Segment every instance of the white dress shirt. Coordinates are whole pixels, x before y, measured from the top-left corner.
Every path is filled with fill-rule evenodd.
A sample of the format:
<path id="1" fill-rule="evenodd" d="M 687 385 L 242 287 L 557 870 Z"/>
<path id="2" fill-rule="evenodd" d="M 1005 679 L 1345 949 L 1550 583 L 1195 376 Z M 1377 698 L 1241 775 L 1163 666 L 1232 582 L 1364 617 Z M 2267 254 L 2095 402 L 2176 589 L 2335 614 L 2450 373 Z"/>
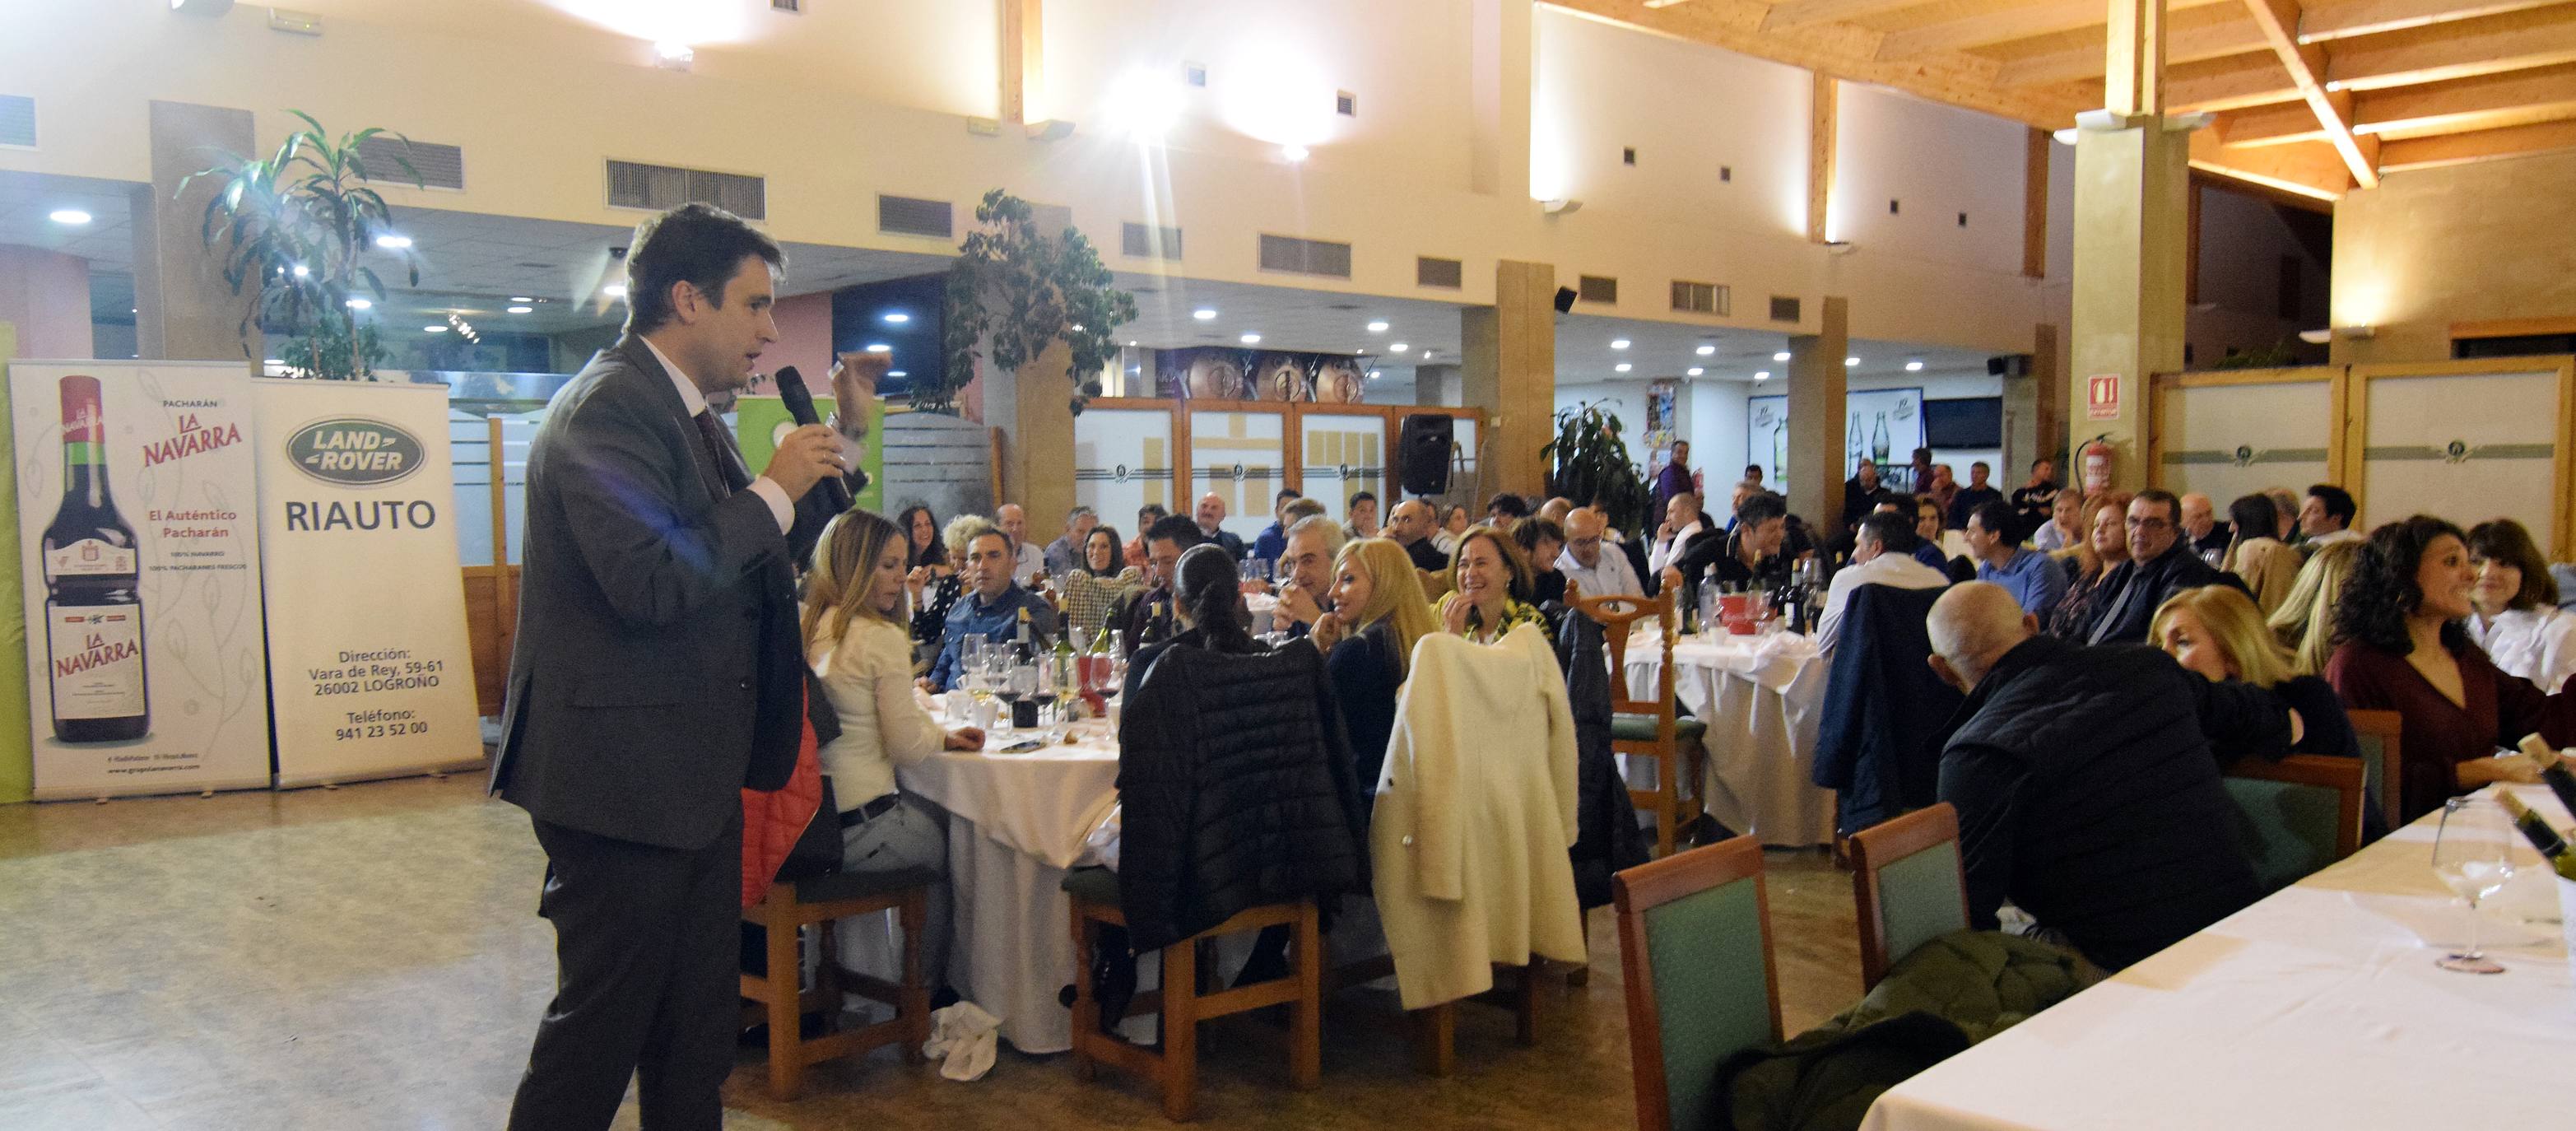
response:
<path id="1" fill-rule="evenodd" d="M 1697 520 L 1677 530 L 1669 539 L 1657 539 L 1649 546 L 1648 567 L 1650 572 L 1660 574 L 1663 569 L 1673 564 L 1681 549 L 1687 547 L 1690 540 L 1705 528 L 1704 520 Z"/>
<path id="2" fill-rule="evenodd" d="M 1023 542 L 1017 545 L 1014 579 L 1025 584 L 1048 574 L 1044 551 L 1034 544 Z"/>
<path id="3" fill-rule="evenodd" d="M 1582 597 L 1593 597 L 1619 595 L 1643 596 L 1643 589 L 1623 551 L 1608 544 L 1606 540 L 1597 555 L 1599 564 L 1589 568 L 1583 567 L 1570 550 L 1561 551 L 1555 566 L 1573 585 L 1578 586 Z"/>
<path id="4" fill-rule="evenodd" d="M 1829 586 L 1818 625 L 1819 650 L 1830 651 L 1837 641 L 1839 629 L 1851 592 L 1861 585 L 1880 584 L 1915 590 L 1945 587 L 1951 583 L 1947 575 L 1926 565 L 1909 554 L 1882 552 L 1869 561 L 1844 568 L 1835 574 Z"/>
<path id="5" fill-rule="evenodd" d="M 683 401 L 685 413 L 692 418 L 709 408 L 703 394 L 683 370 L 647 338 L 640 338 L 656 360 L 665 370 Z M 793 504 L 782 486 L 764 475 L 756 475 L 747 489 L 762 498 L 769 507 L 782 533 L 789 531 L 794 523 Z"/>
<path id="6" fill-rule="evenodd" d="M 2546 693 L 2556 693 L 2576 671 L 2576 617 L 2554 606 L 2543 605 L 2530 609 L 2508 609 L 2491 620 L 2474 614 L 2465 623 L 2472 638 L 2488 655 L 2498 670 L 2525 679 Z"/>

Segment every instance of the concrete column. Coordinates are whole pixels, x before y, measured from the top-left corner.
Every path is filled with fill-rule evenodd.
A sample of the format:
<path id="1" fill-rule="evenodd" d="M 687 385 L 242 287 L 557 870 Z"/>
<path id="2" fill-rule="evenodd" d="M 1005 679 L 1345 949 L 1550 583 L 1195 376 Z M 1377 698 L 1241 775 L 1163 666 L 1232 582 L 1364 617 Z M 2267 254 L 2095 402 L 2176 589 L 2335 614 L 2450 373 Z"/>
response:
<path id="1" fill-rule="evenodd" d="M 249 111 L 155 100 L 149 104 L 151 184 L 132 191 L 137 352 L 144 359 L 236 360 L 261 357 L 262 340 L 254 323 L 246 344 L 240 331 L 241 318 L 253 297 L 248 290 L 238 299 L 225 284 L 219 259 L 198 238 L 206 204 L 218 188 L 219 178 L 200 178 L 181 196 L 180 181 L 214 165 L 217 152 L 255 153 L 254 117 Z"/>
<path id="2" fill-rule="evenodd" d="M 1012 410 L 1006 423 L 989 410 L 998 396 L 987 394 L 988 422 L 1005 429 L 1004 481 L 996 486 L 998 502 L 1020 503 L 1027 513 L 1032 535 L 1044 530 L 1051 539 L 1074 502 L 1074 426 L 1069 405 L 1075 386 L 1068 374 L 1070 348 L 1059 340 L 1012 375 L 1007 395 Z"/>
<path id="3" fill-rule="evenodd" d="M 43 249 L 14 245 L 0 245 L 0 322 L 15 324 L 20 357 L 57 359 L 86 359 L 94 357 L 87 261 L 79 257 Z"/>
<path id="4" fill-rule="evenodd" d="M 1411 403 L 1426 406 L 1454 406 L 1462 404 L 1460 366 L 1453 364 L 1422 364 L 1415 368 L 1415 389 Z"/>
<path id="5" fill-rule="evenodd" d="M 2106 435 L 2117 452 L 2113 482 L 2130 489 L 2143 485 L 2144 397 L 2149 373 L 2178 371 L 2184 364 L 2189 131 L 2152 116 L 2129 116 L 2113 129 L 2084 128 L 2077 143 L 2071 355 L 2067 433 L 2070 452 L 2096 435 Z M 2088 392 L 2096 375 L 2118 378 L 2118 411 L 2107 419 L 2094 419 Z"/>
<path id="6" fill-rule="evenodd" d="M 1531 131 L 1534 65 L 1534 5 L 1527 0 L 1474 0 L 1470 14 L 1470 191 L 1518 201 L 1530 197 Z"/>
<path id="7" fill-rule="evenodd" d="M 1503 490 L 1528 495 L 1544 492 L 1548 467 L 1540 451 L 1554 437 L 1554 278 L 1552 264 L 1499 261 L 1494 306 L 1462 310 L 1463 362 L 1460 373 L 1464 405 L 1485 411 L 1485 427 L 1480 435 L 1482 484 L 1471 485 L 1487 494 Z"/>
<path id="8" fill-rule="evenodd" d="M 1848 335 L 1848 299 L 1830 295 L 1822 300 L 1817 334 L 1790 335 L 1788 342 L 1789 507 L 1818 531 L 1830 531 L 1838 525 L 1842 503 L 1842 485 L 1849 472 L 1845 461 Z"/>

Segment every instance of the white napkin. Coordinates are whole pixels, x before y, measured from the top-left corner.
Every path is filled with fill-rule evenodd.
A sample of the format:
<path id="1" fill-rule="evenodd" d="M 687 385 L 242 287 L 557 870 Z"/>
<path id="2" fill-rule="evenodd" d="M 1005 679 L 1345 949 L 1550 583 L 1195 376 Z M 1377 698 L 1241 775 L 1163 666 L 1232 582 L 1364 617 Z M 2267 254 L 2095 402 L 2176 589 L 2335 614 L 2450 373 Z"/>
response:
<path id="1" fill-rule="evenodd" d="M 1000 1020 L 970 1001 L 962 1001 L 932 1012 L 933 1033 L 921 1050 L 926 1057 L 941 1060 L 940 1074 L 950 1080 L 968 1082 L 980 1079 L 990 1071 L 997 1059 L 997 1033 Z"/>

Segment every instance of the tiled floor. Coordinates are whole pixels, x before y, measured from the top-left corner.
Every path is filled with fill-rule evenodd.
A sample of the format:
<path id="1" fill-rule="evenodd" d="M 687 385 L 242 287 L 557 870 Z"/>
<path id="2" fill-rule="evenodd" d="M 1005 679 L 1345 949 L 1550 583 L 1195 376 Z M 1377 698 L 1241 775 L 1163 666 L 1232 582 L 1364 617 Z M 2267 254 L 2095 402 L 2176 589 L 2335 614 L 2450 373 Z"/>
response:
<path id="1" fill-rule="evenodd" d="M 477 777 L 455 776 L 296 792 L 0 808 L 0 1127 L 12 1131 L 481 1129 L 499 1127 L 553 976 L 550 929 L 533 913 L 543 859 L 519 810 L 482 798 Z M 1282 1031 L 1253 1018 L 1228 1018 L 1203 1030 L 1202 1120 L 1214 1127 L 1626 1127 L 1633 1119 L 1616 941 L 1604 912 L 1593 917 L 1594 971 L 1588 989 L 1551 988 L 1539 1047 L 1515 1048 L 1500 1010 L 1462 1010 L 1458 1075 L 1430 1081 L 1410 1071 L 1405 1028 L 1390 995 L 1347 993 L 1328 1011 L 1323 1088 L 1306 1094 L 1286 1089 Z M 1075 1083 L 1063 1057 L 1021 1057 L 1008 1051 L 985 1081 L 959 1085 L 880 1053 L 815 1070 L 798 1104 L 768 1100 L 757 1055 L 747 1051 L 725 1092 L 733 1128 L 926 1127 L 1015 1123 L 1017 1130 L 1152 1125 L 1161 1118 L 1145 1086 L 1109 1073 L 1098 1086 Z M 1786 1019 L 1793 1032 L 1827 1016 L 1859 993 L 1849 882 L 1813 853 L 1772 852 L 1768 861 Z"/>

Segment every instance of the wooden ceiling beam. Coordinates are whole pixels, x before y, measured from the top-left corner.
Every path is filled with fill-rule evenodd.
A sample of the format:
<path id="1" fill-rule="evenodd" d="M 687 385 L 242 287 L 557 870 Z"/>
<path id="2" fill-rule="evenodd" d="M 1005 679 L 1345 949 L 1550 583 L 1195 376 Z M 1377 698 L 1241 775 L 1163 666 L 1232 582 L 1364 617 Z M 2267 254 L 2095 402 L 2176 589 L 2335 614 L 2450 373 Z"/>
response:
<path id="1" fill-rule="evenodd" d="M 2324 77 L 2329 89 L 2374 90 L 2516 71 L 2576 62 L 2576 7 L 2560 6 L 2391 32 L 2327 45 L 2329 63 Z"/>
<path id="2" fill-rule="evenodd" d="M 2197 131 L 2191 139 L 2189 164 L 2194 169 L 2315 200 L 2330 201 L 2352 188 L 2349 171 L 2331 146 L 2322 142 L 2245 148 L 2224 145 L 2210 130 Z"/>
<path id="3" fill-rule="evenodd" d="M 1925 0 L 1782 0 L 1769 6 L 1760 19 L 1758 31 L 1777 31 L 1820 24 L 1853 21 L 1921 4 Z"/>
<path id="4" fill-rule="evenodd" d="M 1914 58 L 1949 51 L 1969 50 L 2031 38 L 2106 25 L 2106 7 L 2102 0 L 2043 0 L 2000 8 L 1987 8 L 1973 14 L 1886 33 L 1877 56 L 1882 59 Z M 2201 7 L 2233 0 L 2167 0 L 2169 12 Z"/>
<path id="5" fill-rule="evenodd" d="M 2166 65 L 2196 62 L 2261 51 L 2268 45 L 2261 31 L 2240 9 L 2223 6 L 2174 13 L 2169 19 L 2166 41 Z M 2099 77 L 2104 71 L 2107 34 L 2097 28 L 2064 37 L 2066 42 L 2038 53 L 2002 60 L 1996 81 L 2004 87 L 2036 86 Z"/>
<path id="6" fill-rule="evenodd" d="M 2352 128 L 2352 95 L 2345 91 L 2327 91 L 2320 76 L 2326 66 L 2325 48 L 2298 43 L 2297 34 L 2301 12 L 2297 0 L 2246 0 L 2246 9 L 2324 131 L 2325 138 L 2344 162 L 2356 185 L 2365 189 L 2378 186 L 2377 161 L 2379 144 L 2376 138 L 2357 137 Z"/>
<path id="7" fill-rule="evenodd" d="M 2368 92 L 2356 97 L 2355 130 L 2371 134 L 2416 135 L 2439 132 L 2456 132 L 2576 118 L 2576 65 L 2478 77 L 2446 83 Z"/>
<path id="8" fill-rule="evenodd" d="M 2300 100 L 2300 95 L 2277 60 L 2269 55 L 2233 57 L 2171 67 L 2168 76 L 2168 106 L 2177 112 L 2238 110 Z"/>
<path id="9" fill-rule="evenodd" d="M 2576 120 L 2543 123 L 2387 142 L 2381 150 L 2381 168 L 2393 172 L 2523 156 L 2539 152 L 2576 148 Z"/>
<path id="10" fill-rule="evenodd" d="M 2248 147 L 2326 141 L 2324 129 L 2308 106 L 2303 101 L 2255 107 L 2224 113 L 2219 116 L 2213 128 L 2222 143 L 2231 147 Z"/>
<path id="11" fill-rule="evenodd" d="M 2546 7 L 2566 0 L 2330 0 L 2304 6 L 2299 31 L 2300 42 L 2310 43 L 2380 33 Z"/>

